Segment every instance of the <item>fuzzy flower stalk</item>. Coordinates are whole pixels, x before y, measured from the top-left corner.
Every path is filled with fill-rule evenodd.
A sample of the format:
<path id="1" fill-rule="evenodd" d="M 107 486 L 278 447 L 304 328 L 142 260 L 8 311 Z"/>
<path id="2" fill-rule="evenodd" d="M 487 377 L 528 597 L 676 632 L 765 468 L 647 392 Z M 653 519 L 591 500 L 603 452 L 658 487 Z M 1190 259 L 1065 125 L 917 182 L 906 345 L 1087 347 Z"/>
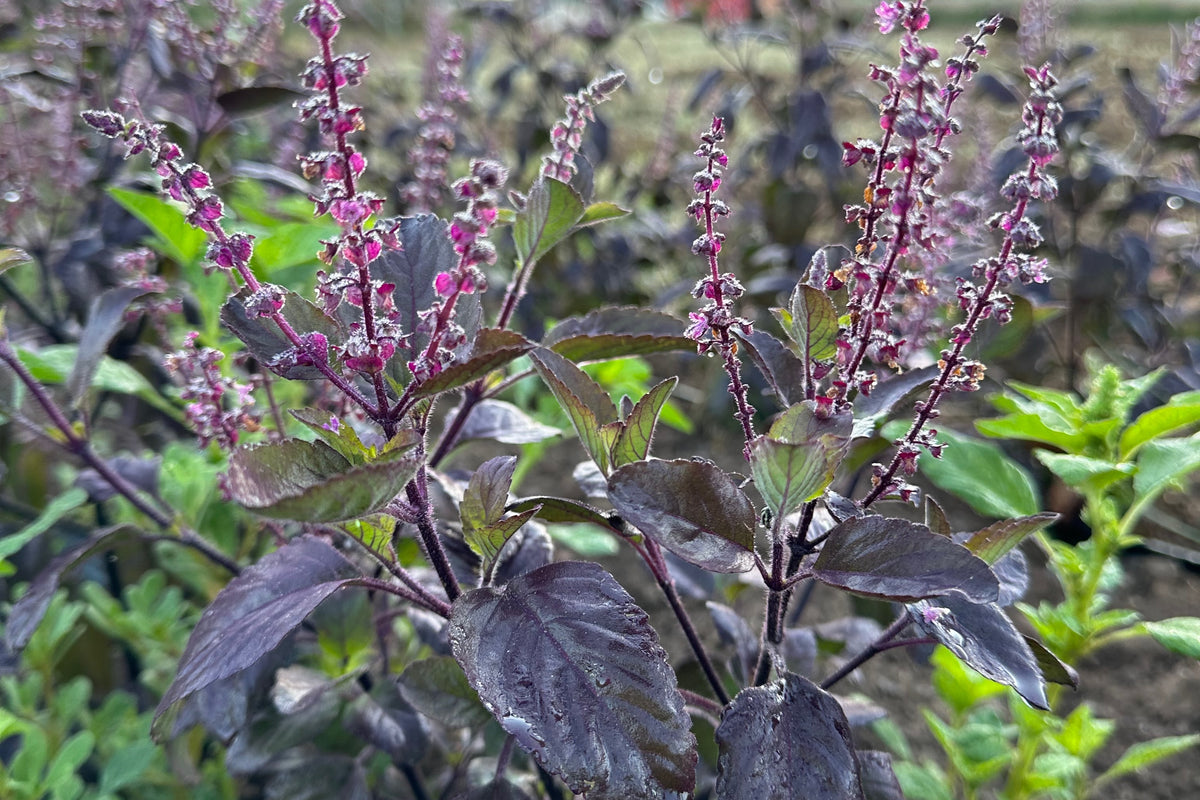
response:
<path id="1" fill-rule="evenodd" d="M 1047 65 L 1024 68 L 1032 90 L 1022 112 L 1023 127 L 1017 137 L 1028 160 L 1027 166 L 1012 174 L 1003 185 L 1000 193 L 1012 206 L 988 219 L 988 226 L 1004 234 L 998 254 L 975 262 L 971 279 L 958 279 L 957 303 L 966 315 L 964 321 L 952 327 L 950 345 L 941 351 L 938 366 L 940 371 L 926 398 L 915 405 L 916 416 L 889 465 L 873 465 L 873 488 L 863 501 L 864 507 L 879 498 L 895 494 L 906 500 L 915 498 L 917 489 L 902 479 L 915 474 L 921 449 L 938 458 L 942 447 L 935 439 L 937 431 L 924 426 L 938 416 L 937 405 L 944 394 L 951 391 L 977 391 L 985 371 L 983 363 L 965 357 L 964 352 L 983 320 L 991 318 L 1004 325 L 1011 320 L 1013 302 L 1004 290 L 1015 282 L 1026 284 L 1046 282 L 1046 260 L 1030 255 L 1043 241 L 1038 225 L 1028 217 L 1029 205 L 1035 201 L 1051 202 L 1058 196 L 1057 180 L 1045 169 L 1059 152 L 1056 130 L 1064 111 L 1053 93 L 1057 80 Z"/>
<path id="2" fill-rule="evenodd" d="M 899 292 L 906 284 L 915 291 L 929 291 L 929 283 L 906 278 L 902 265 L 919 250 L 935 251 L 949 235 L 933 212 L 940 199 L 935 184 L 950 156 L 944 141 L 960 129 L 950 112 L 987 50 L 982 41 L 999 29 L 1000 17 L 977 23 L 978 33 L 962 37 L 963 55 L 948 59 L 944 86 L 933 74 L 939 51 L 922 43 L 919 34 L 930 22 L 923 0 L 882 1 L 876 11 L 881 32 L 901 31 L 900 64 L 891 67 L 871 66 L 871 78 L 885 86 L 885 97 L 880 106 L 881 139 L 843 143 L 843 161 L 848 167 L 861 162 L 870 173 L 862 204 L 846 206 L 846 220 L 862 230 L 853 255 L 825 278 L 826 289 L 835 290 L 847 285 L 850 325 L 839 334 L 836 370 L 829 395 L 820 401 L 838 407 L 847 406 L 851 392 L 869 393 L 878 380 L 875 371 L 866 366 L 869 360 L 895 369 L 902 361 L 907 342 L 893 331 Z"/>
<path id="3" fill-rule="evenodd" d="M 373 386 L 377 408 L 385 412 L 389 401 L 383 370 L 403 336 L 392 299 L 395 285 L 371 278 L 370 264 L 386 249 L 399 249 L 397 220 L 377 220 L 369 228 L 367 223 L 383 209 L 383 198 L 358 188 L 358 181 L 366 167 L 366 160 L 348 140 L 348 136 L 365 128 L 360 107 L 347 104 L 341 93 L 361 83 L 367 72 L 366 57 L 354 54 L 334 55 L 333 42 L 339 32 L 342 13 L 331 0 L 314 0 L 301 10 L 296 20 L 305 25 L 320 47 L 320 54 L 309 61 L 301 75 L 303 85 L 315 94 L 298 104 L 302 121 L 315 120 L 329 149 L 302 156 L 301 163 L 305 178 L 320 177 L 322 191 L 311 196 L 317 217 L 328 213 L 342 229 L 338 237 L 325 241 L 321 259 L 331 270 L 318 272 L 318 294 L 330 314 L 343 302 L 360 308 L 362 318 L 351 325 L 349 335 L 340 353 L 345 368 L 368 379 Z"/>
<path id="4" fill-rule="evenodd" d="M 702 354 L 717 353 L 730 380 L 728 388 L 736 403 L 735 417 L 742 426 L 745 442 L 744 452 L 748 461 L 750 443 L 755 437 L 752 422 L 754 410 L 748 401 L 747 388 L 742 380 L 733 331 L 737 330 L 747 335 L 752 332 L 751 322 L 734 313 L 734 301 L 743 294 L 744 289 L 733 273 L 720 273 L 719 256 L 725 236 L 715 229 L 716 219 L 729 215 L 731 208 L 723 201 L 715 198 L 728 162 L 727 153 L 719 146 L 726 136 L 722 117 L 714 117 L 709 129 L 700 135 L 700 145 L 694 154 L 705 161 L 705 167 L 693 176 L 693 186 L 698 197 L 688 205 L 687 211 L 703 228 L 703 232 L 692 244 L 692 253 L 706 259 L 710 273 L 697 282 L 692 291 L 694 297 L 709 300 L 700 310 L 689 314 L 692 324 L 686 329 L 686 335 L 697 342 L 697 351 Z"/>
<path id="5" fill-rule="evenodd" d="M 448 188 L 447 165 L 456 144 L 457 109 L 469 102 L 469 96 L 461 81 L 464 48 L 462 38 L 450 33 L 439 43 L 442 48 L 432 67 L 433 75 L 426 99 L 416 113 L 421 125 L 408 155 L 409 163 L 413 165 L 414 177 L 400 192 L 411 214 L 431 212 L 440 206 Z M 432 27 L 444 31 L 444 26 L 431 23 Z"/>
<path id="6" fill-rule="evenodd" d="M 488 160 L 473 160 L 469 176 L 455 182 L 452 190 L 457 199 L 467 202 L 465 209 L 455 214 L 449 228 L 449 234 L 459 259 L 453 270 L 439 273 L 434 280 L 436 299 L 432 307 L 421 312 L 417 332 L 429 335 L 428 344 L 420 355 L 407 364 L 417 385 L 442 371 L 453 360 L 456 350 L 466 343 L 466 333 L 455 320 L 457 301 L 464 294 L 481 293 L 487 289 L 487 280 L 480 267 L 495 264 L 497 256 L 496 249 L 486 237 L 498 214 L 499 194 L 507 180 L 507 172 L 499 163 Z"/>
<path id="7" fill-rule="evenodd" d="M 584 133 L 588 122 L 595 120 L 593 107 L 609 99 L 625 80 L 624 73 L 614 72 L 594 80 L 575 94 L 564 96 L 566 115 L 555 123 L 550 132 L 553 153 L 543 158 L 541 175 L 569 183 L 576 171 L 575 160 L 582 147 Z"/>
<path id="8" fill-rule="evenodd" d="M 242 384 L 222 375 L 219 366 L 223 356 L 220 351 L 206 347 L 197 347 L 196 342 L 199 334 L 193 330 L 185 337 L 183 349 L 165 356 L 165 366 L 181 385 L 181 397 L 186 403 L 184 411 L 187 420 L 199 438 L 202 447 L 214 441 L 223 449 L 232 450 L 238 441 L 240 430 L 257 428 L 259 418 L 251 412 L 253 384 Z"/>

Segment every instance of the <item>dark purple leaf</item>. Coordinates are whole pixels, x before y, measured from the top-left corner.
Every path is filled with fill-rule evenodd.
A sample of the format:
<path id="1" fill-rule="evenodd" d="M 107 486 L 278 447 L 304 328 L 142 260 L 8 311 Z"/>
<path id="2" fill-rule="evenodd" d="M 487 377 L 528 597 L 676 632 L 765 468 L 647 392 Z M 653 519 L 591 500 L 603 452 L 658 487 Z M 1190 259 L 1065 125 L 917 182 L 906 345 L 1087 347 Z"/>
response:
<path id="1" fill-rule="evenodd" d="M 368 695 L 362 695 L 355 699 L 346 710 L 343 721 L 346 730 L 389 756 L 394 764 L 413 764 L 422 759 L 428 749 L 429 733 L 427 725 L 402 698 L 394 685 L 386 682 L 381 684 Z"/>
<path id="2" fill-rule="evenodd" d="M 473 408 L 457 439 L 459 442 L 474 439 L 489 439 L 507 444 L 525 444 L 537 442 L 560 435 L 562 431 L 534 420 L 514 405 L 503 401 L 488 399 L 480 402 Z"/>
<path id="3" fill-rule="evenodd" d="M 719 749 L 718 774 L 714 797 L 718 800 L 794 800 L 798 798 L 834 798 L 852 800 L 864 798 L 856 755 L 852 745 L 850 727 L 837 700 L 806 679 L 790 673 L 783 678 L 769 684 L 744 690 L 737 695 L 725 712 L 715 735 Z"/>
<path id="4" fill-rule="evenodd" d="M 451 365 L 424 382 L 414 391 L 413 396 L 418 398 L 429 397 L 457 388 L 483 377 L 529 351 L 534 346 L 528 340 L 513 331 L 485 328 L 478 331 L 469 357 L 465 360 Z"/>
<path id="5" fill-rule="evenodd" d="M 939 641 L 968 666 L 991 680 L 1010 686 L 1031 706 L 1043 710 L 1048 710 L 1044 680 L 1033 652 L 1005 613 L 993 603 L 974 603 L 954 596 L 945 596 L 908 605 L 908 615 L 917 629 Z"/>
<path id="6" fill-rule="evenodd" d="M 371 265 L 372 276 L 395 286 L 392 299 L 399 316 L 397 321 L 402 331 L 412 335 L 397 345 L 397 351 L 391 363 L 396 365 L 390 371 L 396 374 L 404 371 L 401 365 L 414 358 L 428 346 L 429 334 L 418 331 L 419 313 L 430 308 L 436 297 L 434 282 L 439 273 L 452 271 L 458 260 L 449 237 L 446 223 L 431 213 L 401 219 L 399 233 L 403 246 L 402 250 L 386 250 Z M 400 379 L 401 375 L 393 374 L 393 378 Z"/>
<path id="7" fill-rule="evenodd" d="M 864 792 L 866 800 L 906 800 L 893 768 L 890 754 L 882 751 L 868 750 L 858 750 L 857 755 Z"/>
<path id="8" fill-rule="evenodd" d="M 277 706 L 268 706 L 259 710 L 250 723 L 239 730 L 228 749 L 225 760 L 226 769 L 233 775 L 249 775 L 262 770 L 287 750 L 311 741 L 331 726 L 339 716 L 340 704 L 336 691 L 329 691 L 333 684 L 332 680 L 324 679 L 324 686 L 310 688 L 306 693 L 306 697 L 287 713 L 280 711 Z M 280 670 L 281 680 L 287 680 L 288 670 Z"/>
<path id="9" fill-rule="evenodd" d="M 145 458 L 128 455 L 120 455 L 104 461 L 111 469 L 138 489 L 156 496 L 159 488 L 159 473 L 162 461 L 161 454 Z M 86 489 L 90 502 L 103 502 L 117 495 L 116 490 L 108 480 L 102 477 L 96 470 L 89 467 L 80 471 L 73 485 Z"/>
<path id="10" fill-rule="evenodd" d="M 76 359 L 65 384 L 70 406 L 75 409 L 88 390 L 110 342 L 124 323 L 124 313 L 131 302 L 138 297 L 147 293 L 146 289 L 134 285 L 110 289 L 96 297 L 91 306 L 87 322 L 80 336 Z"/>
<path id="11" fill-rule="evenodd" d="M 449 656 L 436 656 L 410 663 L 398 679 L 399 690 L 405 700 L 432 720 L 450 727 L 467 727 L 478 729 L 489 721 L 491 716 L 480 702 L 478 695 L 468 682 L 465 674 L 455 659 Z"/>
<path id="12" fill-rule="evenodd" d="M 745 684 L 753 676 L 758 654 L 758 638 L 750 628 L 748 623 L 733 609 L 720 603 L 709 601 L 706 605 L 713 620 L 714 627 L 720 637 L 722 643 L 732 648 L 735 657 L 729 660 L 734 666 L 733 674 L 740 684 Z"/>
<path id="13" fill-rule="evenodd" d="M 753 567 L 754 532 L 757 519 L 754 508 L 734 478 L 710 462 L 687 460 L 662 461 L 653 460 L 629 464 L 615 471 L 609 479 L 608 496 L 619 514 L 638 528 L 642 533 L 685 560 L 711 571 L 725 573 L 745 572 Z"/>
<path id="14" fill-rule="evenodd" d="M 988 566 L 965 548 L 921 525 L 899 519 L 871 516 L 848 520 L 833 528 L 813 566 L 813 576 L 823 582 L 858 594 L 904 602 L 952 592 L 980 602 L 994 602 L 998 596 L 998 583 Z"/>
<path id="15" fill-rule="evenodd" d="M 1039 641 L 1031 637 L 1023 635 L 1023 639 L 1030 648 L 1037 662 L 1040 671 L 1047 682 L 1070 686 L 1076 690 L 1079 685 L 1079 676 L 1077 671 L 1069 665 L 1063 662 Z"/>
<path id="16" fill-rule="evenodd" d="M 307 535 L 285 545 L 242 572 L 223 589 L 204 613 L 190 636 L 176 676 L 155 711 L 155 727 L 159 725 L 165 713 L 190 695 L 252 666 L 277 646 L 324 600 L 339 589 L 352 583 L 359 574 L 355 567 L 321 539 Z"/>
<path id="17" fill-rule="evenodd" d="M 535 521 L 529 521 L 517 532 L 500 554 L 499 560 L 495 567 L 493 581 L 494 585 L 501 585 L 515 578 L 532 571 L 553 561 L 554 547 L 553 541 L 545 527 Z"/>
<path id="18" fill-rule="evenodd" d="M 842 709 L 851 727 L 859 727 L 868 725 L 887 716 L 887 712 L 884 708 L 862 696 L 852 697 L 834 695 Z"/>
<path id="19" fill-rule="evenodd" d="M 583 461 L 576 465 L 572 473 L 572 479 L 588 499 L 607 499 L 607 479 L 593 461 Z"/>
<path id="20" fill-rule="evenodd" d="M 325 377 L 315 366 L 292 365 L 288 366 L 272 366 L 275 357 L 291 350 L 293 346 L 270 318 L 251 317 L 246 311 L 244 303 L 250 293 L 249 288 L 244 288 L 223 304 L 220 320 L 247 348 L 258 361 L 284 378 L 299 380 L 319 380 Z M 340 325 L 312 303 L 294 292 L 284 289 L 284 303 L 280 313 L 299 335 L 314 332 L 324 335 L 331 345 L 341 343 L 343 336 Z M 286 357 L 283 363 L 291 363 Z"/>
<path id="21" fill-rule="evenodd" d="M 19 652 L 25 647 L 41 622 L 64 574 L 100 550 L 111 547 L 123 538 L 139 535 L 133 526 L 121 525 L 98 531 L 86 541 L 52 559 L 32 581 L 24 594 L 13 606 L 6 621 L 5 642 L 13 652 Z"/>
<path id="22" fill-rule="evenodd" d="M 809 628 L 786 628 L 785 633 L 784 644 L 784 655 L 790 671 L 803 675 L 809 675 L 813 672 L 818 651 L 818 646 L 815 632 Z"/>
<path id="23" fill-rule="evenodd" d="M 532 800 L 528 794 L 507 780 L 498 778 L 484 785 L 475 788 L 464 794 L 455 795 L 453 800 Z"/>
<path id="24" fill-rule="evenodd" d="M 333 797 L 339 800 L 370 800 L 365 770 L 358 759 L 343 755 L 309 755 L 283 770 L 274 773 L 267 782 L 264 792 L 264 800 L 328 800 Z"/>
<path id="25" fill-rule="evenodd" d="M 518 500 L 508 506 L 508 510 L 518 512 L 540 507 L 536 516 L 545 522 L 570 524 L 579 523 L 596 525 L 610 532 L 616 532 L 607 514 L 579 501 L 563 498 L 543 496 L 535 496 Z"/>
<path id="26" fill-rule="evenodd" d="M 353 466 L 340 454 L 323 443 L 292 439 L 238 449 L 230 459 L 225 486 L 233 500 L 249 510 L 267 517 L 312 522 L 330 522 L 354 519 L 380 510 L 396 497 L 417 471 L 419 460 L 406 449 L 387 451 L 373 461 Z"/>
<path id="27" fill-rule="evenodd" d="M 737 334 L 738 339 L 744 343 L 747 353 L 773 390 L 782 406 L 786 407 L 805 399 L 805 371 L 803 363 L 784 343 L 767 333 L 756 330 L 748 335 Z"/>
<path id="28" fill-rule="evenodd" d="M 711 597 L 716 587 L 716 581 L 713 573 L 689 563 L 667 550 L 664 555 L 669 574 L 681 596 L 701 600 Z"/>
<path id="29" fill-rule="evenodd" d="M 155 737 L 175 738 L 197 725 L 202 725 L 206 731 L 223 743 L 228 744 L 247 727 L 247 720 L 259 705 L 269 689 L 275 672 L 293 658 L 291 643 L 287 641 L 274 649 L 249 668 L 211 684 L 181 701 L 171 713 L 170 726 L 159 726 Z"/>
<path id="30" fill-rule="evenodd" d="M 912 370 L 883 381 L 871 391 L 870 395 L 859 395 L 854 402 L 855 430 L 854 437 L 870 436 L 876 424 L 887 417 L 895 406 L 912 393 L 929 383 L 937 376 L 939 369 L 932 365 Z"/>
<path id="31" fill-rule="evenodd" d="M 560 776 L 575 793 L 586 792 L 590 800 L 661 797 L 669 792 L 690 793 L 695 783 L 696 745 L 674 675 L 646 615 L 611 575 L 594 563 L 558 562 L 515 579 L 499 589 L 487 587 L 466 593 L 454 603 L 450 626 L 453 652 L 484 704 L 507 732 L 547 770 Z"/>
<path id="32" fill-rule="evenodd" d="M 674 316 L 651 309 L 626 307 L 607 307 L 595 310 L 581 317 L 566 319 L 553 328 L 544 336 L 543 346 L 553 350 L 571 361 L 584 362 L 671 351 L 692 351 L 696 343 L 682 334 L 687 324 Z"/>
<path id="33" fill-rule="evenodd" d="M 297 100 L 306 98 L 306 95 L 289 88 L 280 86 L 259 86 L 235 89 L 217 95 L 216 101 L 226 113 L 233 115 L 248 114 L 283 105 L 290 105 Z"/>

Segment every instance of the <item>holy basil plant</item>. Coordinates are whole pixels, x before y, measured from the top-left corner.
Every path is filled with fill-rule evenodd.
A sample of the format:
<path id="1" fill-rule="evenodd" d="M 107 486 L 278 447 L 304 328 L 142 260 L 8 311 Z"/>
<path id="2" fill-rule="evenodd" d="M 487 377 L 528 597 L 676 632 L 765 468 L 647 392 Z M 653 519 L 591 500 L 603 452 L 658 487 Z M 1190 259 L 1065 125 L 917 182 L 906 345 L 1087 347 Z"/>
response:
<path id="1" fill-rule="evenodd" d="M 324 241 L 314 301 L 265 280 L 253 266 L 254 237 L 230 229 L 208 173 L 169 140 L 164 126 L 99 110 L 84 115 L 93 128 L 149 158 L 167 196 L 183 204 L 185 221 L 208 237 L 207 263 L 236 287 L 219 312 L 231 340 L 192 335 L 172 361 L 197 435 L 229 454 L 220 489 L 273 533 L 275 547 L 246 567 L 194 532 L 176 511 L 99 460 L 32 371 L 49 369 L 0 341 L 0 354 L 58 427 L 60 438 L 160 531 L 233 572 L 196 624 L 157 710 L 153 733 L 166 739 L 201 724 L 226 743 L 229 769 L 267 782 L 269 796 L 392 796 L 399 781 L 416 797 L 510 798 L 579 796 L 594 800 L 705 795 L 724 799 L 901 797 L 887 754 L 861 747 L 854 728 L 879 716 L 878 706 L 830 690 L 875 654 L 899 645 L 941 643 L 970 668 L 1012 689 L 1033 708 L 1046 708 L 1046 681 L 1073 679 L 1049 650 L 1017 633 L 1004 610 L 1025 588 L 1018 542 L 1051 521 L 1034 509 L 978 532 L 955 532 L 934 502 L 919 522 L 879 503 L 917 500 L 917 460 L 948 447 L 931 426 L 946 393 L 978 389 L 984 367 L 966 349 L 985 320 L 1008 321 L 1011 284 L 1045 280 L 1033 214 L 1054 196 L 1055 125 L 1061 115 L 1048 67 L 1026 69 L 1031 91 L 1018 135 L 1027 160 L 1004 184 L 995 253 L 980 260 L 948 303 L 966 312 L 930 368 L 906 372 L 898 321 L 928 288 L 904 276 L 919 253 L 949 255 L 948 212 L 936 186 L 960 125 L 952 115 L 1001 21 L 983 21 L 938 72 L 938 52 L 920 39 L 930 17 L 921 0 L 879 3 L 878 27 L 901 38 L 899 65 L 871 69 L 882 96 L 882 139 L 844 144 L 845 164 L 869 167 L 864 202 L 846 209 L 861 237 L 839 262 L 822 249 L 774 316 L 780 336 L 739 315 L 740 281 L 722 268 L 726 123 L 718 116 L 701 135 L 689 214 L 701 227 L 691 249 L 705 264 L 688 322 L 654 309 L 606 308 L 560 321 L 539 337 L 512 330 L 538 264 L 573 234 L 630 213 L 591 197 L 593 178 L 582 153 L 595 108 L 618 90 L 625 76 L 611 73 L 566 97 L 566 115 L 550 130 L 551 153 L 526 191 L 506 191 L 507 170 L 480 159 L 452 186 L 424 185 L 426 199 L 448 193 L 459 208 L 447 222 L 433 213 L 386 219 L 383 199 L 360 187 L 366 161 L 350 140 L 365 122 L 346 98 L 366 75 L 365 57 L 332 51 L 342 15 L 330 0 L 314 0 L 298 17 L 321 48 L 302 75 L 301 117 L 316 124 L 325 147 L 300 159 L 320 217 L 329 214 L 338 231 Z M 656 430 L 681 380 L 675 375 L 617 402 L 587 364 L 675 351 L 712 355 L 727 377 L 737 431 L 732 464 L 720 450 L 661 460 L 651 452 Z M 579 442 L 578 493 L 516 493 L 520 461 L 507 453 L 463 467 L 466 441 L 531 445 L 570 426 Z M 630 592 L 601 564 L 565 559 L 559 544 L 572 528 L 610 541 L 644 561 L 675 622 L 651 621 L 646 592 Z M 886 629 L 867 619 L 802 627 L 799 613 L 815 585 L 895 604 L 900 612 Z M 16 604 L 7 626 L 8 645 L 19 651 L 44 613 L 63 572 L 108 542 L 100 538 L 67 555 Z M 763 587 L 761 633 L 723 602 L 711 603 L 716 631 L 732 652 L 718 654 L 690 617 L 688 603 L 746 583 Z M 252 415 L 245 400 L 255 389 L 222 373 L 220 345 L 252 359 L 274 420 Z M 511 278 L 497 303 L 485 293 L 500 256 L 490 237 L 505 226 L 511 235 Z M 886 446 L 876 431 L 913 395 L 919 396 L 886 461 L 863 466 Z M 512 388 L 528 377 L 558 414 L 533 419 Z M 758 371 L 778 414 L 757 410 L 746 365 Z M 104 328 L 132 294 L 102 303 L 95 326 Z M 451 81 L 463 54 L 449 41 L 440 80 Z M 74 369 L 67 380 L 72 396 L 101 372 Z M 429 152 L 454 139 L 430 134 Z M 275 398 L 305 398 L 285 408 Z"/>

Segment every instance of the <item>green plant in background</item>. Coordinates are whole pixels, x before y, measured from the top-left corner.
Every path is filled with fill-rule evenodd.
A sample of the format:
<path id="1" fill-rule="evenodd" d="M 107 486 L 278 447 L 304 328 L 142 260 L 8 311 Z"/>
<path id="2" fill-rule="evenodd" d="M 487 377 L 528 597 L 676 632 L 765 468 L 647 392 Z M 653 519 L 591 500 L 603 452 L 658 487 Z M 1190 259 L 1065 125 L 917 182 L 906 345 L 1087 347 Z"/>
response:
<path id="1" fill-rule="evenodd" d="M 1200 391 L 1177 394 L 1165 404 L 1134 413 L 1163 371 L 1125 380 L 1115 366 L 1093 363 L 1086 398 L 1067 391 L 1010 383 L 1009 391 L 992 399 L 1004 416 L 978 421 L 975 428 L 988 437 L 1031 443 L 1034 456 L 1054 477 L 1082 497 L 1081 517 L 1091 530 L 1090 537 L 1076 546 L 1039 532 L 1035 537 L 1064 595 L 1060 602 L 1016 603 L 1046 646 L 1069 665 L 1115 641 L 1149 636 L 1173 652 L 1200 660 L 1200 618 L 1186 617 L 1146 622 L 1133 610 L 1110 607 L 1112 592 L 1122 583 L 1121 554 L 1141 541 L 1136 528 L 1165 491 L 1181 486 L 1200 466 Z M 934 686 L 951 713 L 945 719 L 926 709 L 927 724 L 946 753 L 948 771 L 932 763 L 916 764 L 901 732 L 888 720 L 875 726 L 903 762 L 896 770 L 907 793 L 924 798 L 976 797 L 986 786 L 1006 799 L 1099 797 L 1108 782 L 1200 743 L 1200 734 L 1159 738 L 1133 745 L 1107 770 L 1097 773 L 1091 763 L 1116 726 L 1114 721 L 1097 718 L 1086 701 L 1063 717 L 1061 686 L 1048 687 L 1049 712 L 1040 712 L 1010 700 L 1006 717 L 997 710 L 1002 687 L 965 668 L 943 648 L 934 653 Z M 1027 472 L 992 445 L 960 437 L 940 461 L 926 465 L 925 473 L 935 484 L 962 497 L 983 514 L 1019 512 L 1037 500 Z M 981 468 L 998 477 L 983 491 L 958 479 L 964 470 Z"/>

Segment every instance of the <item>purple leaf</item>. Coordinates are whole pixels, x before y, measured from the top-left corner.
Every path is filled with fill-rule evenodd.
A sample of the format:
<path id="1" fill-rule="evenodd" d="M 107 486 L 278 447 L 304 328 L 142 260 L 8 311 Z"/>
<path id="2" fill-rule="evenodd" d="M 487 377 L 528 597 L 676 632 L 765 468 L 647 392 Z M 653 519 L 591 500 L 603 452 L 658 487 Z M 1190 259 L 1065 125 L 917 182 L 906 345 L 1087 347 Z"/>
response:
<path id="1" fill-rule="evenodd" d="M 710 462 L 687 460 L 662 461 L 653 460 L 633 463 L 616 470 L 609 479 L 608 496 L 619 514 L 638 528 L 642 533 L 685 560 L 711 571 L 725 573 L 745 572 L 753 567 L 753 552 L 756 517 L 754 508 L 734 478 Z"/>
<path id="2" fill-rule="evenodd" d="M 298 380 L 319 380 L 325 377 L 315 366 L 293 364 L 294 359 L 284 359 L 285 366 L 271 366 L 275 357 L 293 349 L 293 345 L 280 331 L 275 322 L 268 318 L 251 317 L 246 311 L 245 301 L 251 292 L 244 288 L 223 304 L 220 316 L 222 323 L 243 343 L 259 362 L 284 378 Z M 282 289 L 284 302 L 280 313 L 300 335 L 312 332 L 323 334 L 330 345 L 341 343 L 343 336 L 340 325 L 314 304 L 290 290 Z"/>
<path id="3" fill-rule="evenodd" d="M 110 547 L 122 538 L 137 535 L 137 530 L 127 525 L 121 525 L 99 531 L 86 541 L 52 559 L 33 580 L 24 594 L 13 606 L 6 621 L 5 640 L 9 649 L 17 653 L 25 647 L 41 622 L 64 574 L 103 548 Z"/>
<path id="4" fill-rule="evenodd" d="M 696 745 L 674 675 L 646 615 L 611 575 L 594 563 L 556 562 L 519 577 L 499 589 L 487 587 L 466 593 L 454 603 L 449 627 L 453 652 L 482 701 L 508 733 L 547 770 L 560 776 L 575 793 L 586 792 L 589 800 L 611 800 L 691 792 L 695 783 Z"/>
<path id="5" fill-rule="evenodd" d="M 998 582 L 986 564 L 963 547 L 921 525 L 899 519 L 871 516 L 847 520 L 831 530 L 813 567 L 813 576 L 823 582 L 858 594 L 904 602 L 953 592 L 979 602 L 994 602 L 998 596 Z"/>
<path id="6" fill-rule="evenodd" d="M 489 398 L 480 402 L 473 408 L 466 422 L 461 429 L 456 442 L 474 439 L 489 439 L 507 444 L 525 444 L 537 442 L 560 435 L 562 431 L 534 420 L 513 404 Z"/>
<path id="7" fill-rule="evenodd" d="M 803 362 L 781 341 L 767 333 L 757 330 L 748 335 L 737 334 L 737 338 L 745 344 L 746 352 L 774 391 L 781 405 L 785 407 L 805 399 L 805 370 Z"/>
<path id="8" fill-rule="evenodd" d="M 877 423 L 888 416 L 894 407 L 912 393 L 929 383 L 938 375 L 938 368 L 932 365 L 912 370 L 883 381 L 871 391 L 870 395 L 859 395 L 854 402 L 855 429 L 854 434 L 855 438 L 872 435 Z"/>
<path id="9" fill-rule="evenodd" d="M 864 795 L 859 776 L 859 766 L 852 744 L 849 724 L 837 700 L 806 679 L 789 673 L 781 680 L 741 691 L 728 707 L 715 734 L 719 749 L 718 774 L 714 797 L 718 800 L 791 800 L 795 798 L 837 798 L 841 800 L 862 800 Z"/>
<path id="10" fill-rule="evenodd" d="M 330 522 L 354 519 L 380 510 L 399 494 L 415 474 L 419 464 L 418 458 L 406 449 L 387 451 L 373 461 L 354 466 L 341 455 L 323 443 L 313 443 L 292 439 L 237 449 L 230 460 L 225 487 L 233 499 L 247 509 L 266 517 L 311 522 Z"/>
<path id="11" fill-rule="evenodd" d="M 857 756 L 861 769 L 861 777 L 866 800 L 906 800 L 893 768 L 890 754 L 882 751 L 868 750 L 857 750 Z"/>
<path id="12" fill-rule="evenodd" d="M 403 250 L 386 250 L 371 265 L 372 276 L 395 286 L 392 298 L 399 316 L 397 321 L 402 331 L 413 335 L 397 345 L 397 351 L 392 363 L 403 364 L 414 358 L 428 346 L 429 334 L 418 332 L 419 313 L 430 308 L 436 298 L 434 280 L 439 273 L 451 271 L 458 261 L 445 222 L 430 213 L 402 219 L 398 233 L 403 244 Z M 396 372 L 404 371 L 397 367 Z"/>
<path id="13" fill-rule="evenodd" d="M 79 346 L 75 362 L 66 381 L 66 389 L 71 408 L 77 408 L 91 383 L 110 342 L 124 323 L 124 313 L 131 302 L 149 290 L 135 286 L 127 286 L 107 290 L 93 301 L 89 313 L 88 320 L 79 338 Z"/>
<path id="14" fill-rule="evenodd" d="M 176 704 L 202 689 L 252 666 L 273 650 L 324 600 L 339 589 L 352 583 L 359 575 L 358 570 L 320 538 L 306 535 L 285 545 L 242 572 L 223 589 L 204 613 L 192 633 L 180 662 L 179 671 L 155 711 L 155 728 L 159 728 L 165 714 Z"/>
<path id="15" fill-rule="evenodd" d="M 543 339 L 543 346 L 553 350 L 571 361 L 582 362 L 608 359 L 670 351 L 692 351 L 696 343 L 682 334 L 687 322 L 666 313 L 650 309 L 626 307 L 607 307 L 595 310 L 581 317 L 564 320 L 549 331 Z"/>
<path id="16" fill-rule="evenodd" d="M 414 391 L 413 396 L 418 398 L 429 397 L 457 388 L 483 377 L 529 351 L 534 346 L 528 340 L 513 331 L 485 328 L 477 332 L 469 357 L 462 361 L 452 364 L 424 382 Z"/>
<path id="17" fill-rule="evenodd" d="M 752 677 L 758 653 L 758 638 L 750 628 L 748 623 L 733 608 L 709 600 L 706 605 L 712 618 L 714 626 L 723 644 L 733 647 L 735 658 L 729 660 L 734 667 L 733 674 L 740 682 L 745 683 Z"/>
<path id="18" fill-rule="evenodd" d="M 580 523 L 593 524 L 610 532 L 615 532 L 609 517 L 604 513 L 582 502 L 566 498 L 543 496 L 534 496 L 517 500 L 508 506 L 508 510 L 517 512 L 538 508 L 537 517 L 545 522 L 554 523 L 576 524 Z"/>
<path id="19" fill-rule="evenodd" d="M 1063 662 L 1039 641 L 1031 637 L 1023 635 L 1024 640 L 1031 650 L 1045 681 L 1070 686 L 1076 690 L 1079 685 L 1079 676 L 1077 671 L 1069 665 Z"/>
<path id="20" fill-rule="evenodd" d="M 941 642 L 965 664 L 989 679 L 1012 687 L 1031 707 L 1048 710 L 1044 680 L 1033 652 L 1006 614 L 993 603 L 975 603 L 956 597 L 946 596 L 911 604 L 906 608 L 916 628 Z"/>

